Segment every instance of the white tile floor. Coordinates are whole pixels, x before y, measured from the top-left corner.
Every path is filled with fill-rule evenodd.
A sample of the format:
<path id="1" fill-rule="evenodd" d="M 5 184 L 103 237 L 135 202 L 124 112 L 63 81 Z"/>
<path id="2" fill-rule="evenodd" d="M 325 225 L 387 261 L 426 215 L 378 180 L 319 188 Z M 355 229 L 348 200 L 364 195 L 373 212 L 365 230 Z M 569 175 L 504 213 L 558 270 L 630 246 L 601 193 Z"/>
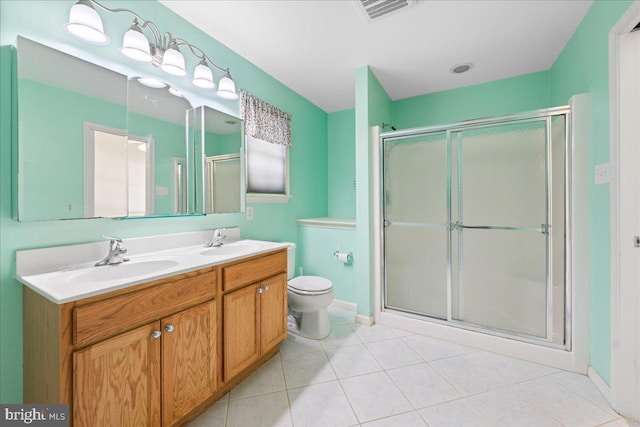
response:
<path id="1" fill-rule="evenodd" d="M 587 377 L 516 359 L 401 331 L 378 325 L 369 327 L 353 323 L 353 313 L 330 307 L 331 335 L 320 342 L 290 335 L 281 346 L 281 351 L 191 423 L 190 427 L 213 426 L 269 427 L 276 426 L 361 426 L 365 427 L 400 426 L 461 427 L 504 426 L 508 427 L 531 426 L 621 427 L 630 425 L 611 409 L 606 400 Z"/>

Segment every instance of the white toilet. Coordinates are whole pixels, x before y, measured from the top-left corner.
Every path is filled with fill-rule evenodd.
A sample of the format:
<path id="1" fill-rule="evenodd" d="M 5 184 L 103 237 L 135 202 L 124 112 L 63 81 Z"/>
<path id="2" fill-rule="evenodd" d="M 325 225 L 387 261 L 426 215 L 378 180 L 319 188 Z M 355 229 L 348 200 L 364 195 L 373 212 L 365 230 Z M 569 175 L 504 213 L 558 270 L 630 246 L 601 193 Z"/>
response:
<path id="1" fill-rule="evenodd" d="M 334 298 L 332 281 L 318 276 L 301 276 L 295 277 L 295 250 L 297 246 L 293 243 L 289 243 L 288 252 L 288 304 L 289 312 L 288 327 L 289 331 L 295 334 L 314 339 L 322 339 L 329 335 L 330 329 L 327 307 L 332 303 Z"/>

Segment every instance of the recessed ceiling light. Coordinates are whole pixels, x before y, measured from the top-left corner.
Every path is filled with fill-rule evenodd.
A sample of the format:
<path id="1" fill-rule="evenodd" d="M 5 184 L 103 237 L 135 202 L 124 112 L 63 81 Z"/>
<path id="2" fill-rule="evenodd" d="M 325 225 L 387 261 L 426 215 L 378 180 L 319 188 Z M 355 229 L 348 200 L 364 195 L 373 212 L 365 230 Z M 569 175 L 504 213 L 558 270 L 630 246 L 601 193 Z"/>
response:
<path id="1" fill-rule="evenodd" d="M 468 71 L 473 67 L 473 63 L 467 63 L 463 64 L 460 64 L 456 65 L 450 69 L 450 73 L 451 72 L 455 74 L 459 74 L 464 73 Z"/>

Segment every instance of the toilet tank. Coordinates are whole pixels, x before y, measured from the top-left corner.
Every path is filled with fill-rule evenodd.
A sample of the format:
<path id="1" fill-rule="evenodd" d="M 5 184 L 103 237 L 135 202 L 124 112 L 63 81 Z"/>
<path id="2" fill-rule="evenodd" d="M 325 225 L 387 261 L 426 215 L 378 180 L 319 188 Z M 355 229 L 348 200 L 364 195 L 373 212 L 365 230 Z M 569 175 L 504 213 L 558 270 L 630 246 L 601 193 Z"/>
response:
<path id="1" fill-rule="evenodd" d="M 295 275 L 295 251 L 296 247 L 295 243 L 286 243 L 289 245 L 287 249 L 287 261 L 288 279 L 292 279 Z"/>

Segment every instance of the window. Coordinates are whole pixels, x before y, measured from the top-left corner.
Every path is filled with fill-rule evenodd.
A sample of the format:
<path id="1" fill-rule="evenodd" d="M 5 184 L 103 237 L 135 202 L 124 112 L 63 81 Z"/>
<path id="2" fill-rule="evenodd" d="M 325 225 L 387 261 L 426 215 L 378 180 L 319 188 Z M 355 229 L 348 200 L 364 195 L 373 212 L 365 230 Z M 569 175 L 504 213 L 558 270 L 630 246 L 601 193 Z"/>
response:
<path id="1" fill-rule="evenodd" d="M 247 189 L 249 193 L 272 194 L 287 195 L 286 181 L 287 177 L 287 146 L 274 144 L 248 136 L 246 137 L 247 149 L 247 168 L 248 172 L 247 181 Z"/>
<path id="2" fill-rule="evenodd" d="M 289 192 L 289 169 L 288 152 L 291 145 L 290 115 L 267 103 L 241 90 L 241 114 L 245 120 L 245 135 L 247 164 L 247 202 L 287 202 L 290 197 Z"/>

